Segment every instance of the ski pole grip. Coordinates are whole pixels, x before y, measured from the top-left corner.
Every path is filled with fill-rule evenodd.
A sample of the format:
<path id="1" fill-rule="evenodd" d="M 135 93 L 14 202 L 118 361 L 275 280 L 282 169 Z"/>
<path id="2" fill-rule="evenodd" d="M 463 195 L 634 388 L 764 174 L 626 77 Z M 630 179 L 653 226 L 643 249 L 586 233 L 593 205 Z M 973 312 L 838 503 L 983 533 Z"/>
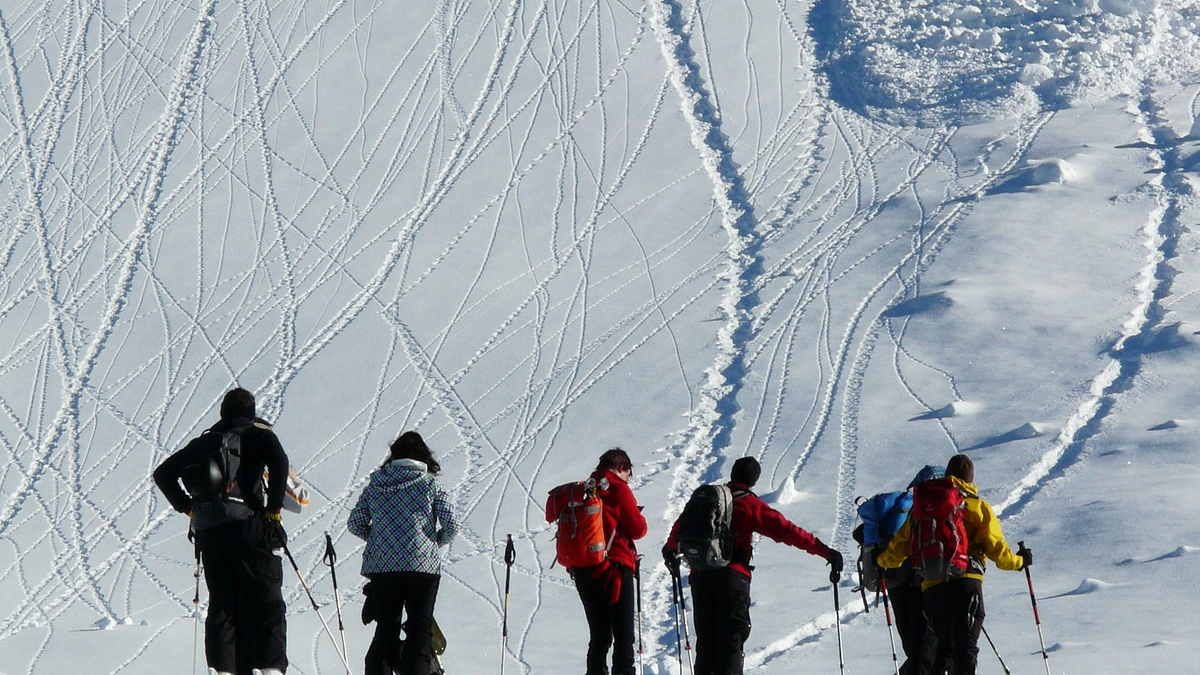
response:
<path id="1" fill-rule="evenodd" d="M 515 550 L 511 534 L 508 534 L 507 539 L 504 557 L 506 566 L 505 585 L 505 594 L 507 598 L 510 589 L 511 573 L 511 568 L 515 560 Z"/>

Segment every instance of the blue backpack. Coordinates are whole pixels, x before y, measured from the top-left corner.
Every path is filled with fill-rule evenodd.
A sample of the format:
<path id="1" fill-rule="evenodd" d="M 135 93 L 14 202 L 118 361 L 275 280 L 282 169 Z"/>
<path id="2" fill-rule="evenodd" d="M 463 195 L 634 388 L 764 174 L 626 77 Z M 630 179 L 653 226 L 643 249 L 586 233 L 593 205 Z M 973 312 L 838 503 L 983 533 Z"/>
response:
<path id="1" fill-rule="evenodd" d="M 868 590 L 878 592 L 880 588 L 881 571 L 874 563 L 875 552 L 885 550 L 892 538 L 906 520 L 913 503 L 913 495 L 910 491 L 882 493 L 866 499 L 860 498 L 858 509 L 859 516 L 863 521 L 855 536 L 861 545 L 858 565 L 861 585 Z"/>

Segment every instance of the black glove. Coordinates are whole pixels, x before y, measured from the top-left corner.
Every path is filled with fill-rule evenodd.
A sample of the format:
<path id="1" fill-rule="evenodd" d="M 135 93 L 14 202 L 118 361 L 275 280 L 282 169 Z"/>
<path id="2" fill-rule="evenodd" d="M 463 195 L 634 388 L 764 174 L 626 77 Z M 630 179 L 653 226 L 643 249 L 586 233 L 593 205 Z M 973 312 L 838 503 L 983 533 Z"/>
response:
<path id="1" fill-rule="evenodd" d="M 665 565 L 674 576 L 678 576 L 680 573 L 681 556 L 678 550 L 665 546 L 661 549 Z"/>
<path id="2" fill-rule="evenodd" d="M 261 517 L 264 527 L 264 539 L 268 548 L 273 550 L 285 548 L 287 541 L 287 537 L 282 525 L 280 512 L 276 511 L 262 511 Z"/>
<path id="3" fill-rule="evenodd" d="M 839 551 L 831 549 L 826 558 L 831 567 L 830 580 L 835 584 L 839 579 L 844 567 L 844 560 L 843 556 Z"/>
<path id="4" fill-rule="evenodd" d="M 372 582 L 368 581 L 363 587 L 363 591 L 365 598 L 361 612 L 361 620 L 363 625 L 367 625 L 375 621 L 376 616 L 374 606 Z"/>
<path id="5" fill-rule="evenodd" d="M 1021 557 L 1023 561 L 1021 569 L 1025 569 L 1032 565 L 1033 561 L 1033 555 L 1031 550 L 1021 545 L 1018 550 L 1017 555 Z"/>

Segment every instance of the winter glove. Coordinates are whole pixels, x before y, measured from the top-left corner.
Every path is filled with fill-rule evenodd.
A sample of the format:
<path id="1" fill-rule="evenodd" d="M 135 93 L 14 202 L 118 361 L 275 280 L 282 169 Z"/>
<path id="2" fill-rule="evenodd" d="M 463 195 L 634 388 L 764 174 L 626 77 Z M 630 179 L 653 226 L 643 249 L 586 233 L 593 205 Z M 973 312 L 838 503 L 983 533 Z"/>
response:
<path id="1" fill-rule="evenodd" d="M 831 568 L 831 579 L 839 578 L 844 566 L 844 560 L 843 555 L 838 551 L 831 548 L 828 554 L 827 553 L 826 559 Z"/>
<path id="2" fill-rule="evenodd" d="M 602 585 L 603 591 L 607 594 L 608 604 L 613 605 L 617 604 L 620 598 L 622 582 L 622 572 L 620 566 L 605 560 L 604 562 L 591 568 L 590 576 L 594 579 L 598 580 Z"/>
<path id="3" fill-rule="evenodd" d="M 664 559 L 664 563 L 673 576 L 680 576 L 680 567 L 681 557 L 678 550 L 665 546 L 662 549 L 662 554 Z"/>
<path id="4" fill-rule="evenodd" d="M 363 587 L 363 591 L 365 598 L 361 612 L 361 620 L 363 625 L 367 625 L 375 621 L 375 612 L 373 596 L 372 582 L 368 581 Z"/>
<path id="5" fill-rule="evenodd" d="M 287 538 L 282 524 L 280 511 L 275 511 L 264 511 L 260 516 L 263 522 L 264 528 L 264 539 L 268 547 L 272 550 L 286 548 Z"/>
<path id="6" fill-rule="evenodd" d="M 1021 568 L 1022 570 L 1027 568 L 1033 564 L 1033 555 L 1031 550 L 1021 545 L 1018 550 L 1017 555 L 1021 557 L 1023 561 Z"/>

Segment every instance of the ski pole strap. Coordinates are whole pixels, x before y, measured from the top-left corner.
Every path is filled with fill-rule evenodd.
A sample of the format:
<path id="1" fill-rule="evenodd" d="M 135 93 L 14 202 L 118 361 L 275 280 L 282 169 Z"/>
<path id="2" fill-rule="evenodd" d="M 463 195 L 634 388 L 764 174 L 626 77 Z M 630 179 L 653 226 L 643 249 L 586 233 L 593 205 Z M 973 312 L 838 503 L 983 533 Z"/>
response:
<path id="1" fill-rule="evenodd" d="M 504 557 L 506 568 L 505 593 L 509 593 L 511 576 L 511 568 L 515 561 L 515 550 L 511 534 L 508 534 L 507 539 Z"/>
<path id="2" fill-rule="evenodd" d="M 330 535 L 327 531 L 325 534 L 326 545 L 326 549 L 324 557 L 324 563 L 330 567 L 331 577 L 331 581 L 336 595 L 338 591 L 338 583 L 336 577 L 336 569 L 335 564 L 337 559 L 337 555 L 332 543 Z M 340 614 L 340 604 L 338 608 L 339 614 L 339 625 L 341 621 Z"/>
<path id="3" fill-rule="evenodd" d="M 511 533 L 507 537 L 504 558 L 506 566 L 505 582 L 504 605 L 502 624 L 502 638 L 506 639 L 508 635 L 507 620 L 507 611 L 511 580 L 511 570 L 512 566 L 515 561 L 515 550 Z"/>
<path id="4" fill-rule="evenodd" d="M 333 568 L 336 562 L 336 552 L 333 546 L 330 534 L 325 531 L 325 541 L 326 545 L 324 555 L 324 564 Z"/>

